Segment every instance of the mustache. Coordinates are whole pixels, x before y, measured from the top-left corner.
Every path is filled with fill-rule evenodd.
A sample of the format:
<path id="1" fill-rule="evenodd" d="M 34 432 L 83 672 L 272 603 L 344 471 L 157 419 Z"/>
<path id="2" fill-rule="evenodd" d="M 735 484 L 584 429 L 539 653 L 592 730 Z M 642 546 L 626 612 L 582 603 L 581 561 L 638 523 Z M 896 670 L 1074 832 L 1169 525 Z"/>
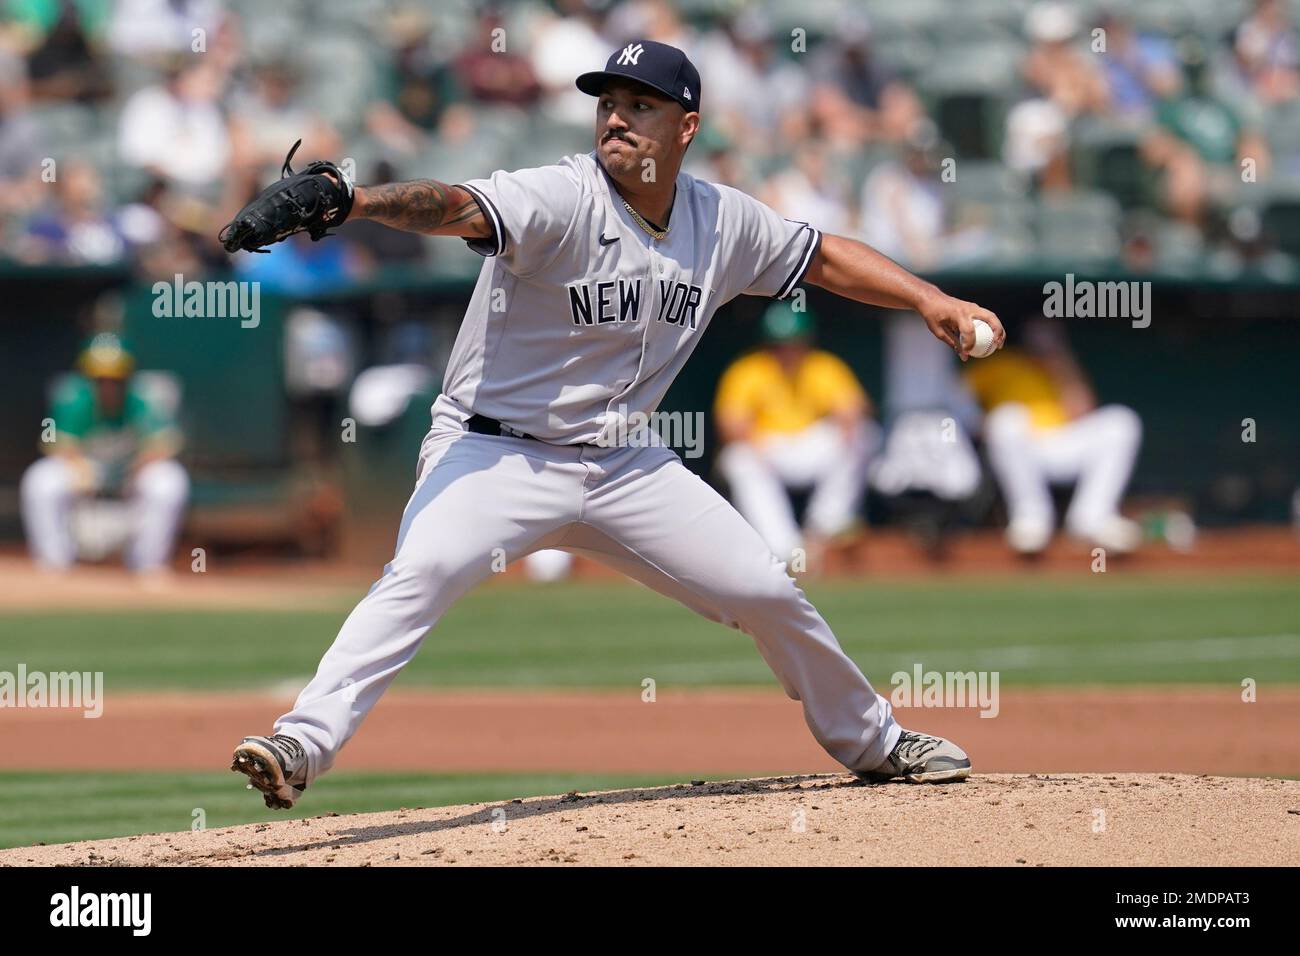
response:
<path id="1" fill-rule="evenodd" d="M 601 145 L 611 140 L 616 139 L 624 142 L 635 147 L 635 141 L 627 134 L 617 131 L 608 131 L 601 137 Z"/>

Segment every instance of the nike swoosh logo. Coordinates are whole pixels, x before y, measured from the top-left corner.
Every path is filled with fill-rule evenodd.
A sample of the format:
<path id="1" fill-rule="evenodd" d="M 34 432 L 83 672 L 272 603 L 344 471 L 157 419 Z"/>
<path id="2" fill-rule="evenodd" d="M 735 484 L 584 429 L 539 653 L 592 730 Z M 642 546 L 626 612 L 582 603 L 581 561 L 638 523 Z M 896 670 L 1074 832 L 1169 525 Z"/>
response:
<path id="1" fill-rule="evenodd" d="M 607 246 L 615 242 L 619 241 L 620 237 L 616 236 L 612 238 L 607 238 L 601 235 L 599 242 L 601 246 Z"/>

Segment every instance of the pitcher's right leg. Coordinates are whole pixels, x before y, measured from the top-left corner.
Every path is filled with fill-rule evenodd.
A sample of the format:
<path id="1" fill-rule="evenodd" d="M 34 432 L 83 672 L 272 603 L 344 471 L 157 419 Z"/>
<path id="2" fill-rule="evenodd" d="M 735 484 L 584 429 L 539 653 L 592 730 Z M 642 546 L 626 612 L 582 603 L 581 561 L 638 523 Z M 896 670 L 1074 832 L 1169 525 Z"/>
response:
<path id="1" fill-rule="evenodd" d="M 539 451 L 535 442 L 462 433 L 434 441 L 420 479 L 403 515 L 395 557 L 348 618 L 292 710 L 276 721 L 275 732 L 297 739 L 305 749 L 304 784 L 326 771 L 402 667 L 414 656 L 427 632 L 459 597 L 504 564 L 530 551 L 535 544 L 575 518 L 585 470 L 581 464 L 563 460 L 563 452 Z"/>

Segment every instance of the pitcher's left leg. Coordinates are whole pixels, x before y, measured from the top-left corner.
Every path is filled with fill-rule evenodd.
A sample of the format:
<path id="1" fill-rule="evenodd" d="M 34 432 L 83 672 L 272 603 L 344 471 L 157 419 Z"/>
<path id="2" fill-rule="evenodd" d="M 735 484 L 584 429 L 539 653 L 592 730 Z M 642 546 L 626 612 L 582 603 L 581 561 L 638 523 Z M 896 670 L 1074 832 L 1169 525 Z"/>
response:
<path id="1" fill-rule="evenodd" d="M 811 732 L 832 757 L 851 770 L 869 772 L 886 761 L 902 733 L 887 699 L 877 694 L 855 664 L 843 652 L 830 629 L 756 531 L 715 490 L 691 472 L 667 449 L 624 450 L 617 457 L 626 459 L 596 482 L 585 497 L 582 522 L 619 543 L 636 561 L 644 564 L 659 590 L 689 594 L 688 606 L 750 635 L 789 696 L 801 702 Z"/>

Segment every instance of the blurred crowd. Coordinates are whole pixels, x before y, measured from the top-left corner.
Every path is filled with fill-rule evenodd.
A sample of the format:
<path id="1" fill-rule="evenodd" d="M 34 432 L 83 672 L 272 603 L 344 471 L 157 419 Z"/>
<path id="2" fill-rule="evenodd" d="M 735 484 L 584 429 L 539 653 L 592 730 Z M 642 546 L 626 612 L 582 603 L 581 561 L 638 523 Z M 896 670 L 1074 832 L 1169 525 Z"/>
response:
<path id="1" fill-rule="evenodd" d="M 611 50 L 632 37 L 658 39 L 685 48 L 703 73 L 703 128 L 687 171 L 750 191 L 789 216 L 863 239 L 917 269 L 1050 262 L 1193 273 L 1294 275 L 1300 248 L 1300 73 L 1295 5 L 1283 0 L 1177 0 L 1123 5 L 1087 0 L 926 0 L 740 4 L 723 0 L 559 0 L 503 3 L 306 0 L 4 0 L 0 5 L 0 257 L 21 263 L 130 264 L 149 277 L 200 273 L 230 265 L 212 238 L 228 217 L 278 170 L 292 142 L 304 139 L 297 161 L 350 159 L 361 181 L 428 176 L 448 180 L 547 162 L 591 147 L 592 104 L 572 86 L 578 72 L 599 68 Z M 418 263 L 452 274 L 478 265 L 456 248 L 357 224 L 332 243 L 289 242 L 245 265 L 261 281 L 293 291 L 345 283 L 384 262 Z"/>

